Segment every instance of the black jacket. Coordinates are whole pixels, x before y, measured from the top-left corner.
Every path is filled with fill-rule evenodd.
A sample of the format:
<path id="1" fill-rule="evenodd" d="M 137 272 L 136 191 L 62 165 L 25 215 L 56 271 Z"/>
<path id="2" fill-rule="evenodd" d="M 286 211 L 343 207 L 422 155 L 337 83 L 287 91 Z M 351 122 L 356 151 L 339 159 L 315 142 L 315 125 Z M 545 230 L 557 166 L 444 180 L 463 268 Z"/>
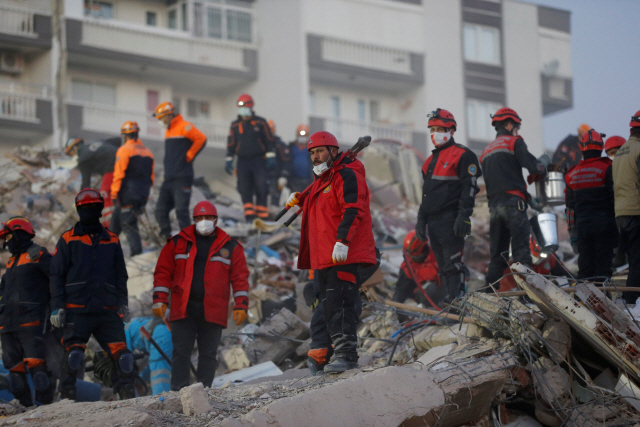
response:
<path id="1" fill-rule="evenodd" d="M 232 158 L 235 154 L 239 157 L 246 157 L 263 156 L 268 152 L 273 152 L 274 139 L 269 127 L 264 118 L 253 115 L 250 119 L 245 121 L 239 116 L 231 125 L 227 141 L 227 156 Z"/>
<path id="2" fill-rule="evenodd" d="M 48 252 L 46 248 L 33 244 L 25 251 L 16 256 L 12 256 L 7 262 L 7 269 L 0 282 L 0 332 L 14 332 L 21 327 L 38 326 L 46 320 L 47 311 L 49 300 L 49 276 L 52 256 Z"/>
<path id="3" fill-rule="evenodd" d="M 475 195 L 480 191 L 476 181 L 482 174 L 477 157 L 469 148 L 455 143 L 453 137 L 450 141 L 433 150 L 431 156 L 423 163 L 422 174 L 424 179 L 422 201 L 418 214 L 419 218 L 436 215 L 457 210 L 461 215 L 469 217 L 472 215 L 475 199 Z"/>
<path id="4" fill-rule="evenodd" d="M 128 300 L 127 285 L 128 277 L 123 254 L 118 236 L 106 229 L 101 227 L 101 232 L 93 237 L 85 232 L 82 223 L 78 222 L 73 228 L 65 232 L 58 241 L 52 260 L 50 285 L 51 291 L 51 310 L 62 308 L 80 313 L 99 312 L 108 309 L 115 309 L 121 305 L 127 305 Z"/>
<path id="5" fill-rule="evenodd" d="M 104 175 L 106 173 L 113 172 L 116 156 L 117 148 L 109 143 L 98 141 L 88 145 L 84 144 L 80 144 L 78 151 L 78 168 L 82 175 L 82 184 L 81 188 L 89 188 L 92 174 Z"/>

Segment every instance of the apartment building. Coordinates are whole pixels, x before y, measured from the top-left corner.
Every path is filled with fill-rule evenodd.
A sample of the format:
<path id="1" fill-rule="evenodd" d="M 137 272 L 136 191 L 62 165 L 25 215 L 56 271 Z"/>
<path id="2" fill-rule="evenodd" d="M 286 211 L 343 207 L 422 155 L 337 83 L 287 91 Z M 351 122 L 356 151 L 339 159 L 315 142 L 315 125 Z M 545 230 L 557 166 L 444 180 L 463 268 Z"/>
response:
<path id="1" fill-rule="evenodd" d="M 160 101 L 170 100 L 209 137 L 208 151 L 218 152 L 224 147 L 229 124 L 235 115 L 235 99 L 244 92 L 254 95 L 256 113 L 274 120 L 284 140 L 291 139 L 298 123 L 310 123 L 312 131 L 324 129 L 334 132 L 346 146 L 364 134 L 401 141 L 425 153 L 432 148 L 427 138 L 426 113 L 440 106 L 453 112 L 458 122 L 457 140 L 479 152 L 495 136 L 488 116 L 504 104 L 516 109 L 523 118 L 522 132 L 534 155 L 543 153 L 542 116 L 573 106 L 570 49 L 570 15 L 565 11 L 509 0 L 50 0 L 0 0 L 0 149 L 6 150 L 18 144 L 59 146 L 69 135 L 93 139 L 116 135 L 125 120 L 138 120 L 143 140 L 159 149 L 163 131 L 150 113 Z"/>

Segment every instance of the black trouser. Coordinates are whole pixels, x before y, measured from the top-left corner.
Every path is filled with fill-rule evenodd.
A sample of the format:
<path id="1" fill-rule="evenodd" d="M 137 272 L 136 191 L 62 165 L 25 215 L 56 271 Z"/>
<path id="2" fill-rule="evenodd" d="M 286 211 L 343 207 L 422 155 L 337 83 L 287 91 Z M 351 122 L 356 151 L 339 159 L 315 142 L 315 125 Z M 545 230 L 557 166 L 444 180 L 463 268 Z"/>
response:
<path id="1" fill-rule="evenodd" d="M 400 273 L 399 276 L 392 299 L 395 302 L 404 303 L 407 299 L 412 298 L 418 303 L 420 303 L 426 306 L 431 306 L 431 303 L 427 300 L 422 291 L 418 290 L 418 286 L 414 280 L 406 275 L 403 269 L 400 269 Z M 437 305 L 445 297 L 447 292 L 444 288 L 433 282 L 428 282 L 422 286 L 423 288 L 431 300 Z"/>
<path id="2" fill-rule="evenodd" d="M 156 206 L 155 214 L 162 236 L 167 238 L 171 236 L 171 225 L 169 215 L 170 211 L 175 208 L 176 214 L 180 229 L 188 227 L 191 223 L 191 219 L 189 207 L 193 177 L 184 177 L 182 178 L 174 178 L 169 180 L 165 180 L 161 186 Z"/>
<path id="3" fill-rule="evenodd" d="M 187 314 L 185 318 L 172 322 L 172 339 L 173 347 L 171 381 L 171 390 L 177 391 L 190 384 L 190 361 L 196 339 L 198 348 L 198 361 L 196 378 L 198 382 L 202 382 L 205 387 L 211 387 L 217 366 L 217 350 L 220 342 L 223 325 L 207 322 L 204 316 L 204 304 L 189 302 L 187 306 Z"/>
<path id="4" fill-rule="evenodd" d="M 146 200 L 138 201 L 134 201 L 123 199 L 121 203 L 115 206 L 112 216 L 110 227 L 111 231 L 118 235 L 124 230 L 130 248 L 131 256 L 137 255 L 142 253 L 142 245 L 138 227 L 138 223 L 137 218 L 143 211 L 146 204 Z"/>
<path id="5" fill-rule="evenodd" d="M 115 310 L 105 310 L 101 312 L 89 313 L 80 313 L 68 312 L 63 329 L 63 337 L 62 341 L 65 348 L 64 371 L 60 381 L 59 389 L 65 397 L 75 398 L 76 375 L 79 368 L 76 363 L 84 352 L 86 345 L 92 334 L 94 336 L 102 348 L 111 358 L 114 367 L 112 377 L 115 393 L 128 386 L 131 391 L 138 372 L 137 367 L 134 362 L 131 370 L 122 363 L 133 361 L 130 350 L 126 346 L 126 339 L 123 321 Z"/>
<path id="6" fill-rule="evenodd" d="M 530 226 L 526 211 L 526 204 L 519 198 L 515 198 L 490 207 L 490 251 L 491 259 L 485 279 L 487 285 L 499 281 L 508 265 L 510 244 L 513 261 L 529 266 L 532 264 L 530 248 Z M 499 286 L 497 282 L 494 286 Z"/>
<path id="7" fill-rule="evenodd" d="M 1 333 L 0 337 L 2 348 L 2 358 L 5 368 L 9 370 L 10 390 L 23 406 L 33 406 L 31 393 L 26 374 L 28 368 L 34 384 L 36 401 L 43 404 L 51 403 L 53 399 L 53 391 L 51 375 L 47 368 L 45 360 L 45 349 L 42 325 L 27 327 L 22 327 L 18 331 Z"/>
<path id="8" fill-rule="evenodd" d="M 627 242 L 628 253 L 629 271 L 627 279 L 626 286 L 631 287 L 640 287 L 640 216 L 622 216 L 616 218 L 616 223 L 620 234 L 624 234 Z M 627 303 L 635 303 L 640 296 L 640 292 L 626 292 L 622 295 Z"/>
<path id="9" fill-rule="evenodd" d="M 261 156 L 255 156 L 253 157 L 239 157 L 237 163 L 237 188 L 241 196 L 243 204 L 245 217 L 247 221 L 253 220 L 256 216 L 262 218 L 268 218 L 267 198 L 269 191 L 268 187 L 269 173 L 266 167 L 266 160 Z M 256 197 L 256 202 L 254 206 L 254 194 Z"/>
<path id="10" fill-rule="evenodd" d="M 607 218 L 591 217 L 584 220 L 579 220 L 576 225 L 577 237 L 577 244 L 579 253 L 578 262 L 579 271 L 578 274 L 578 279 L 594 278 L 598 276 L 598 281 L 602 281 L 605 278 L 610 278 L 612 273 L 612 266 L 613 251 L 618 241 L 616 225 L 613 218 Z"/>
<path id="11" fill-rule="evenodd" d="M 427 221 L 430 244 L 438 265 L 441 285 L 445 287 L 450 298 L 454 298 L 458 296 L 464 291 L 466 266 L 465 268 L 462 260 L 464 245 L 464 238 L 455 235 L 453 228 L 457 215 L 457 211 L 451 211 L 435 216 L 436 215 L 429 216 Z"/>

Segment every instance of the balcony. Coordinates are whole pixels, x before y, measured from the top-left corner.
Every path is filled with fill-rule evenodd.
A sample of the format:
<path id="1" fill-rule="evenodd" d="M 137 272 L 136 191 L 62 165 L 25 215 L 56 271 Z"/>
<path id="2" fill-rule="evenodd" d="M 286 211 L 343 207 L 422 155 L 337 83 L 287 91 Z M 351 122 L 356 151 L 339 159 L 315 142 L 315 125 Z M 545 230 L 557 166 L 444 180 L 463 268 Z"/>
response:
<path id="1" fill-rule="evenodd" d="M 167 82 L 178 82 L 181 88 L 201 91 L 203 87 L 221 89 L 255 80 L 257 76 L 257 52 L 253 46 L 240 42 L 195 38 L 181 31 L 134 25 L 117 21 L 86 18 L 82 20 L 66 19 L 67 43 L 71 63 L 104 71 L 109 70 L 124 72 L 130 76 Z"/>
<path id="2" fill-rule="evenodd" d="M 17 2 L 0 1 L 0 47 L 6 47 L 23 52 L 28 52 L 35 50 L 50 49 L 52 33 L 51 26 L 51 19 L 49 5 L 50 1 L 38 1 L 34 0 Z"/>
<path id="3" fill-rule="evenodd" d="M 51 89 L 46 86 L 41 86 L 21 84 L 10 82 L 0 82 L 0 127 L 5 132 L 10 132 L 14 135 L 21 137 L 30 136 L 27 134 L 47 134 L 53 131 L 53 123 L 51 93 Z"/>
<path id="4" fill-rule="evenodd" d="M 324 36 L 308 35 L 307 40 L 311 83 L 334 84 L 345 86 L 388 91 L 411 88 L 424 84 L 424 55 L 407 51 L 328 37 Z"/>

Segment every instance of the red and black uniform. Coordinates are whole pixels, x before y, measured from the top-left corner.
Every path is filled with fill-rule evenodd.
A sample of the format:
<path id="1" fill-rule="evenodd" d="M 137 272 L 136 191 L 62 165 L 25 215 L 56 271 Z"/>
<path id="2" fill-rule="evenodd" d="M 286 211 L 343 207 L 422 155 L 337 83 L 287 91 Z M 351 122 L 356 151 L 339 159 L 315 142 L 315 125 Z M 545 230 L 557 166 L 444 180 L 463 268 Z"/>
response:
<path id="1" fill-rule="evenodd" d="M 32 243 L 25 249 L 12 254 L 7 263 L 7 269 L 0 282 L 0 333 L 3 365 L 9 370 L 10 388 L 15 397 L 25 406 L 32 406 L 31 392 L 27 380 L 27 367 L 34 383 L 36 401 L 40 403 L 51 403 L 53 396 L 50 375 L 45 362 L 44 325 L 48 317 L 49 289 L 49 276 L 52 257 L 45 248 Z"/>
<path id="2" fill-rule="evenodd" d="M 229 304 L 232 287 L 235 304 L 234 309 L 248 310 L 248 280 L 249 274 L 242 246 L 221 229 L 217 228 L 212 236 L 202 236 L 196 233 L 195 225 L 191 225 L 170 239 L 162 250 L 155 269 L 153 299 L 154 303 L 169 303 L 169 293 L 171 297 L 170 319 L 172 323 L 173 354 L 171 384 L 173 391 L 189 385 L 189 362 L 196 338 L 198 342 L 199 358 L 197 380 L 209 387 L 213 381 L 217 364 L 216 355 L 222 329 L 227 327 Z"/>
<path id="3" fill-rule="evenodd" d="M 188 227 L 191 221 L 189 210 L 189 205 L 194 174 L 193 161 L 204 147 L 207 141 L 206 136 L 191 123 L 184 120 L 179 113 L 171 121 L 165 133 L 164 172 L 164 181 L 160 189 L 155 214 L 162 235 L 168 238 L 171 234 L 171 225 L 169 217 L 170 211 L 175 208 L 180 228 Z"/>
<path id="4" fill-rule="evenodd" d="M 116 309 L 121 306 L 127 306 L 128 302 L 127 282 L 128 278 L 123 254 L 118 236 L 101 226 L 97 233 L 89 233 L 82 222 L 78 222 L 73 228 L 65 232 L 58 241 L 51 264 L 50 288 L 51 292 L 50 308 L 52 312 L 58 309 L 66 309 L 66 320 L 64 324 L 62 342 L 66 352 L 64 373 L 60 382 L 60 390 L 67 396 L 75 398 L 76 373 L 81 365 L 87 341 L 92 334 L 101 346 L 114 360 L 114 389 L 133 384 L 137 373 L 131 353 L 127 348 L 123 322 Z"/>
<path id="5" fill-rule="evenodd" d="M 500 128 L 497 133 L 497 138 L 484 149 L 480 158 L 484 175 L 490 211 L 490 246 L 491 260 L 485 280 L 487 284 L 497 282 L 503 274 L 504 269 L 508 266 L 509 250 L 510 245 L 514 262 L 518 262 L 530 266 L 532 262 L 529 245 L 530 233 L 530 227 L 526 211 L 528 194 L 527 186 L 522 174 L 522 168 L 526 168 L 531 175 L 544 175 L 546 171 L 544 165 L 535 158 L 528 150 L 525 141 L 519 136 L 513 136 L 505 128 Z"/>
<path id="6" fill-rule="evenodd" d="M 610 278 L 612 273 L 611 266 L 614 248 L 617 242 L 617 229 L 615 220 L 613 178 L 612 177 L 612 162 L 609 158 L 595 157 L 583 160 L 568 172 L 565 178 L 566 184 L 565 196 L 567 209 L 574 211 L 573 225 L 569 224 L 570 228 L 576 230 L 579 255 L 578 263 L 579 269 L 578 278 L 603 277 Z"/>
<path id="7" fill-rule="evenodd" d="M 457 143 L 452 137 L 449 141 L 435 148 L 422 166 L 422 174 L 424 179 L 422 201 L 418 213 L 418 222 L 416 227 L 422 231 L 428 226 L 429 241 L 439 269 L 442 285 L 446 287 L 449 298 L 456 298 L 464 289 L 466 270 L 462 261 L 464 238 L 454 234 L 454 224 L 458 215 L 468 219 L 472 215 L 476 196 L 479 191 L 476 178 L 482 176 L 477 157 L 470 149 Z"/>
<path id="8" fill-rule="evenodd" d="M 369 203 L 370 197 L 365 178 L 364 165 L 358 160 L 350 160 L 343 153 L 339 153 L 331 168 L 315 180 L 311 189 L 300 201 L 303 207 L 303 213 L 298 268 L 318 270 L 314 273 L 318 281 L 319 299 L 326 324 L 336 355 L 351 361 L 358 361 L 356 329 L 359 317 L 357 306 L 359 298 L 358 285 L 359 268 L 377 263 Z M 323 348 L 312 348 L 308 354 L 320 364 L 325 364 L 331 352 L 331 343 L 323 343 Z M 332 254 L 337 241 L 349 247 L 346 261 L 337 265 L 333 263 Z M 315 345 L 322 345 L 315 341 Z"/>
<path id="9" fill-rule="evenodd" d="M 440 285 L 439 271 L 434 253 L 431 250 L 424 262 L 418 263 L 407 256 L 401 265 L 398 279 L 392 301 L 403 303 L 409 298 L 413 298 L 417 302 L 425 305 L 430 304 L 418 288 L 418 286 L 424 287 L 426 283 L 430 282 L 439 287 Z M 433 296 L 429 295 L 433 300 Z"/>
<path id="10" fill-rule="evenodd" d="M 116 153 L 118 148 L 109 141 L 97 141 L 88 145 L 84 143 L 78 144 L 77 152 L 78 158 L 78 167 L 82 176 L 82 184 L 81 188 L 91 188 L 91 178 L 93 174 L 101 175 L 102 179 L 99 190 L 105 200 L 105 204 L 102 214 L 102 222 L 108 227 L 114 207 L 109 196 L 110 190 L 112 183 Z M 121 138 L 117 138 L 118 144 Z"/>
<path id="11" fill-rule="evenodd" d="M 237 187 L 243 202 L 245 219 L 250 220 L 256 217 L 268 218 L 267 198 L 268 194 L 268 179 L 269 175 L 267 161 L 267 156 L 274 156 L 274 138 L 265 119 L 252 114 L 246 121 L 239 116 L 231 125 L 227 141 L 227 159 L 238 156 L 237 167 Z M 254 194 L 257 200 L 254 206 Z"/>

